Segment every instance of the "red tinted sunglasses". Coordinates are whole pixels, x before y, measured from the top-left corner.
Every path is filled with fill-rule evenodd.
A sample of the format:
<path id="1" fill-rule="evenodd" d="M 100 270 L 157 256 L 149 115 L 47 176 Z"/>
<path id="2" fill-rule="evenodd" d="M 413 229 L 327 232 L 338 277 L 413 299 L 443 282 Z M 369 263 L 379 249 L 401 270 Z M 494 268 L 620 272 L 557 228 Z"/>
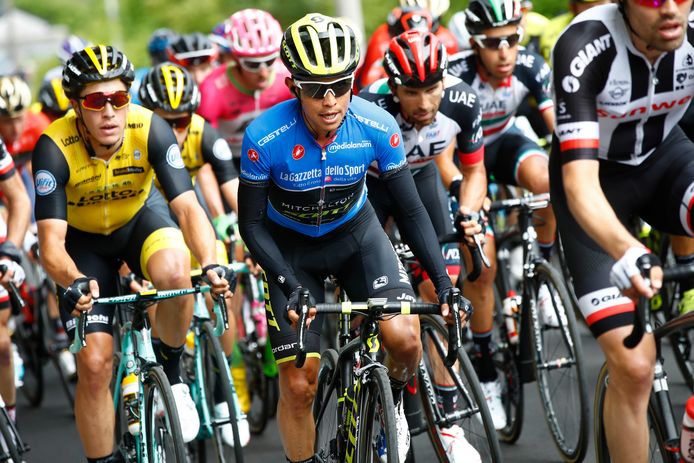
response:
<path id="1" fill-rule="evenodd" d="M 192 119 L 192 115 L 188 114 L 188 115 L 170 119 L 164 119 L 170 125 L 172 129 L 179 130 L 184 129 L 190 125 Z"/>
<path id="2" fill-rule="evenodd" d="M 668 0 L 635 0 L 635 3 L 641 6 L 652 8 L 659 8 Z M 688 0 L 674 0 L 676 4 L 681 4 L 687 1 Z"/>
<path id="3" fill-rule="evenodd" d="M 81 102 L 82 107 L 88 110 L 95 111 L 102 111 L 105 107 L 106 103 L 110 103 L 115 110 L 120 109 L 129 104 L 131 98 L 128 91 L 117 91 L 112 93 L 96 92 L 78 98 Z"/>

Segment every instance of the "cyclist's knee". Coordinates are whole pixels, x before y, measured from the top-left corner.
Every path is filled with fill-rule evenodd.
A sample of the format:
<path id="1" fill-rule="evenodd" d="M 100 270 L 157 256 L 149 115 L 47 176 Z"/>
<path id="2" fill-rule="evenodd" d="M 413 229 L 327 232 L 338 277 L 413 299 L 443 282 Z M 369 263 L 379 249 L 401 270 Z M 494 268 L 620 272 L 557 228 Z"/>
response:
<path id="1" fill-rule="evenodd" d="M 78 361 L 79 383 L 90 390 L 95 391 L 101 391 L 105 388 L 109 387 L 112 374 L 112 360 L 111 356 L 99 351 L 95 349 L 91 350 L 85 348 L 77 357 Z"/>
<path id="2" fill-rule="evenodd" d="M 609 366 L 610 372 L 610 384 L 619 389 L 621 393 L 625 395 L 625 398 L 632 398 L 636 400 L 649 394 L 652 386 L 654 371 L 654 362 L 652 357 L 643 352 L 635 351 L 629 353 L 628 357 L 624 358 L 619 361 L 610 362 Z"/>
<path id="3" fill-rule="evenodd" d="M 403 364 L 417 364 L 422 354 L 422 348 L 420 336 L 419 325 L 416 317 L 397 317 L 390 321 L 395 323 L 384 330 L 383 331 L 384 345 L 389 355 L 395 362 Z"/>
<path id="4" fill-rule="evenodd" d="M 175 289 L 190 286 L 190 265 L 184 254 L 173 251 L 161 256 L 166 258 L 157 259 L 156 265 L 149 272 L 153 282 L 156 287 L 164 289 L 170 288 Z"/>
<path id="5" fill-rule="evenodd" d="M 303 413 L 310 409 L 316 392 L 317 383 L 317 379 L 316 375 L 312 375 L 302 369 L 297 369 L 292 366 L 288 368 L 281 368 L 283 379 L 281 382 L 281 398 L 285 405 L 290 407 L 293 413 Z"/>

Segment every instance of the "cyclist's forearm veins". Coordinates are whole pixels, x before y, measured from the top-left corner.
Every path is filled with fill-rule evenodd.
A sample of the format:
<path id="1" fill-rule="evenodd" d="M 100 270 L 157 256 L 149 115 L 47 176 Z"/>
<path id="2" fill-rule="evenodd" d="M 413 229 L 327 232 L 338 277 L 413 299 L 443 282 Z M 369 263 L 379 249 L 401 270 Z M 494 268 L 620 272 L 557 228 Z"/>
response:
<path id="1" fill-rule="evenodd" d="M 386 184 L 393 197 L 398 199 L 395 203 L 400 211 L 400 213 L 405 220 L 400 225 L 406 229 L 409 243 L 420 262 L 430 276 L 438 291 L 451 286 L 451 282 L 446 272 L 439 247 L 436 233 L 417 191 L 408 167 L 392 172 L 384 173 L 381 178 Z"/>
<path id="2" fill-rule="evenodd" d="M 239 187 L 239 230 L 246 245 L 255 259 L 261 266 L 268 276 L 278 283 L 287 297 L 300 283 L 293 271 L 282 255 L 279 248 L 264 224 L 267 205 L 267 200 L 269 188 L 267 184 L 254 184 L 241 180 Z"/>

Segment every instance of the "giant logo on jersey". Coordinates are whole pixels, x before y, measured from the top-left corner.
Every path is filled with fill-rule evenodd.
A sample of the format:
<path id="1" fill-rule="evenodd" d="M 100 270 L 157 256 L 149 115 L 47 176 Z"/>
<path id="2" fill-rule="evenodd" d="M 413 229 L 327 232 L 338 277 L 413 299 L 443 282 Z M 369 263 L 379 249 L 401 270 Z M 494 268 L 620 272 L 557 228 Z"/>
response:
<path id="1" fill-rule="evenodd" d="M 571 75 L 565 76 L 562 80 L 562 88 L 568 93 L 574 93 L 580 89 L 580 82 L 577 77 L 582 76 L 586 68 L 592 61 L 606 50 L 611 47 L 611 38 L 610 34 L 604 34 L 585 45 L 571 61 L 569 65 L 569 70 Z"/>

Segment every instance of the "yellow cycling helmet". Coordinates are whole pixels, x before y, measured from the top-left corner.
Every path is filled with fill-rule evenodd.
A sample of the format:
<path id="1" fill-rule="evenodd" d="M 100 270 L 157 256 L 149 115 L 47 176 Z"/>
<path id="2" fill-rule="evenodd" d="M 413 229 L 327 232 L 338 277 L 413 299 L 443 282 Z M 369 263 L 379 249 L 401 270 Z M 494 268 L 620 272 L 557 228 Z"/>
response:
<path id="1" fill-rule="evenodd" d="M 281 59 L 292 75 L 299 80 L 305 80 L 317 77 L 343 77 L 353 73 L 359 63 L 359 50 L 354 31 L 344 20 L 330 17 L 315 13 L 311 13 L 300 19 L 287 28 L 283 35 L 281 47 Z"/>

